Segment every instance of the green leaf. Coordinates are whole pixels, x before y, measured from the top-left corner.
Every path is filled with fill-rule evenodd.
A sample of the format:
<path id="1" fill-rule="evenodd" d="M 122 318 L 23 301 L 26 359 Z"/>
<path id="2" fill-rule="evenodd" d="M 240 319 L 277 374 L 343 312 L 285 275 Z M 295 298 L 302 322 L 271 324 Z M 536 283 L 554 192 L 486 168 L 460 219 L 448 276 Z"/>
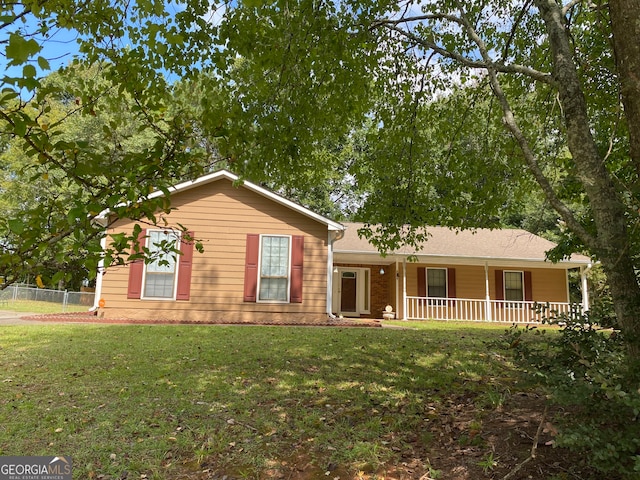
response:
<path id="1" fill-rule="evenodd" d="M 51 280 L 51 283 L 56 284 L 65 278 L 65 272 L 63 271 L 57 271 L 53 276 Z"/>
<path id="2" fill-rule="evenodd" d="M 48 70 L 50 69 L 50 65 L 47 59 L 41 56 L 37 59 L 39 67 L 43 70 Z"/>
<path id="3" fill-rule="evenodd" d="M 8 219 L 8 224 L 10 231 L 18 235 L 21 235 L 24 231 L 24 227 L 25 229 L 24 223 L 19 219 Z"/>
<path id="4" fill-rule="evenodd" d="M 32 78 L 36 77 L 37 73 L 36 69 L 33 65 L 29 64 L 23 67 L 23 76 L 26 78 Z"/>
<path id="5" fill-rule="evenodd" d="M 9 38 L 9 42 L 6 48 L 6 56 L 9 61 L 8 66 L 23 64 L 32 56 L 39 52 L 41 49 L 40 45 L 33 39 L 25 40 L 25 38 L 16 33 L 12 33 Z"/>
<path id="6" fill-rule="evenodd" d="M 74 223 L 77 219 L 82 218 L 86 215 L 86 211 L 85 211 L 84 207 L 75 207 L 71 209 L 70 209 L 67 215 L 68 220 L 70 223 Z"/>
<path id="7" fill-rule="evenodd" d="M 22 137 L 26 134 L 27 128 L 27 123 L 22 120 L 23 119 L 17 118 L 16 118 L 14 122 L 14 131 L 17 136 Z"/>

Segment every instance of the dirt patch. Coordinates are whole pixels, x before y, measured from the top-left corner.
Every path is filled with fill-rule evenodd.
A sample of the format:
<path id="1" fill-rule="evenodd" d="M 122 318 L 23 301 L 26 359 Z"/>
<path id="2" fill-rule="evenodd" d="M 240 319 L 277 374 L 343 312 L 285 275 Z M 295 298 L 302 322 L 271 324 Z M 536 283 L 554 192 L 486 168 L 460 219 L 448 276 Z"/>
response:
<path id="1" fill-rule="evenodd" d="M 289 458 L 271 462 L 259 478 L 266 479 L 309 480 L 319 479 L 342 480 L 352 479 L 365 480 L 381 479 L 394 480 L 523 480 L 527 479 L 544 480 L 594 479 L 603 478 L 586 467 L 574 453 L 553 446 L 555 431 L 553 420 L 561 412 L 548 408 L 546 398 L 530 393 L 513 394 L 501 405 L 492 410 L 479 410 L 470 396 L 452 399 L 436 413 L 425 415 L 423 431 L 401 433 L 406 436 L 405 447 L 398 454 L 400 458 L 394 465 L 387 465 L 374 471 L 339 465 L 318 466 L 304 450 L 298 450 Z M 234 480 L 243 478 L 242 472 L 217 470 L 215 459 L 208 459 L 196 466 L 192 465 L 176 472 L 171 478 L 187 480 Z M 532 449 L 536 457 L 531 457 Z"/>
<path id="2" fill-rule="evenodd" d="M 539 395 L 521 393 L 511 396 L 507 403 L 490 412 L 479 415 L 473 408 L 473 402 L 463 400 L 457 405 L 452 405 L 450 417 L 441 419 L 433 424 L 434 442 L 426 452 L 430 468 L 441 472 L 439 477 L 436 473 L 423 478 L 440 478 L 450 480 L 498 479 L 508 478 L 513 479 L 591 478 L 589 470 L 580 465 L 575 455 L 565 450 L 553 447 L 555 431 L 553 421 L 556 411 L 548 411 L 545 399 Z"/>

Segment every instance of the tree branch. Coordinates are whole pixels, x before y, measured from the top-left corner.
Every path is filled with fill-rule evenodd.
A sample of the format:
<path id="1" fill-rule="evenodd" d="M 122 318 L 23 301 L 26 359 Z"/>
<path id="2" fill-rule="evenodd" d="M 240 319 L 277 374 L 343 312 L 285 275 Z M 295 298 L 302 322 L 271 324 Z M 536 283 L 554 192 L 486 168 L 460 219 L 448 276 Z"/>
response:
<path id="1" fill-rule="evenodd" d="M 563 16 L 567 14 L 572 8 L 581 3 L 583 3 L 584 0 L 572 0 L 566 5 L 562 8 L 562 14 Z"/>
<path id="2" fill-rule="evenodd" d="M 382 27 L 395 32 L 405 37 L 410 40 L 415 44 L 434 51 L 444 57 L 454 60 L 462 65 L 470 68 L 474 68 L 486 70 L 492 69 L 500 73 L 522 74 L 540 82 L 551 85 L 555 85 L 555 81 L 551 74 L 542 72 L 517 64 L 508 65 L 501 62 L 493 62 L 490 58 L 480 61 L 476 60 L 472 60 L 458 53 L 450 51 L 429 40 L 407 30 L 400 28 L 398 25 L 417 18 L 442 19 L 453 21 L 458 23 L 463 21 L 459 18 L 448 15 L 426 15 L 418 17 L 410 17 L 406 19 L 394 20 L 378 20 L 372 23 L 371 28 Z"/>
<path id="3" fill-rule="evenodd" d="M 81 177 L 72 173 L 58 160 L 47 150 L 36 144 L 33 137 L 34 136 L 31 132 L 31 126 L 26 133 L 20 136 L 20 138 L 49 162 L 55 165 L 67 174 L 68 176 L 76 181 L 80 184 L 89 189 L 95 187 L 92 183 Z M 15 129 L 16 125 L 15 121 L 4 110 L 0 109 L 0 118 L 4 119 L 9 125 Z M 42 134 L 47 135 L 44 130 Z"/>
<path id="4" fill-rule="evenodd" d="M 526 0 L 519 12 L 516 21 L 514 22 L 508 38 L 503 49 L 502 58 L 503 62 L 506 58 L 512 41 L 515 35 L 516 31 L 520 24 L 520 23 L 526 12 L 530 7 L 532 0 Z"/>
<path id="5" fill-rule="evenodd" d="M 549 180 L 544 174 L 533 151 L 530 146 L 528 141 L 517 122 L 505 93 L 498 79 L 498 71 L 494 68 L 487 68 L 491 87 L 503 110 L 503 121 L 517 142 L 523 154 L 527 166 L 544 193 L 547 199 L 554 209 L 559 213 L 570 229 L 574 231 L 587 246 L 592 249 L 597 249 L 597 241 L 580 223 L 575 217 L 572 212 L 558 197 Z M 483 59 L 487 65 L 491 65 L 491 59 L 487 47 L 470 23 L 466 19 L 463 12 L 462 16 L 467 33 L 471 39 L 478 47 Z M 461 4 L 458 0 L 459 9 L 464 12 Z"/>
<path id="6" fill-rule="evenodd" d="M 33 11 L 29 8 L 27 8 L 24 10 L 19 14 L 14 17 L 13 20 L 0 24 L 0 30 L 1 30 L 13 24 L 18 20 L 25 17 Z"/>
<path id="7" fill-rule="evenodd" d="M 532 448 L 529 456 L 506 475 L 504 476 L 502 480 L 508 480 L 514 476 L 522 467 L 530 461 L 536 458 L 537 452 L 537 448 L 540 436 L 542 432 L 548 410 L 548 404 L 545 408 L 535 436 L 533 440 Z"/>

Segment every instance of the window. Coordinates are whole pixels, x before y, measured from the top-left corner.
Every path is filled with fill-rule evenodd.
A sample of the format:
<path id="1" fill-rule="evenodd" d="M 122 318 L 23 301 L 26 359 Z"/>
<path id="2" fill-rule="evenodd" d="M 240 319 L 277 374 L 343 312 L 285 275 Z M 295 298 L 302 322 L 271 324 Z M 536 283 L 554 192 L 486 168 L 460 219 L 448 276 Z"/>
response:
<path id="1" fill-rule="evenodd" d="M 147 246 L 149 250 L 149 254 L 153 261 L 145 265 L 144 280 L 144 298 L 162 298 L 173 299 L 175 294 L 176 276 L 177 270 L 176 253 L 172 252 L 167 252 L 167 249 L 178 248 L 180 236 L 177 232 L 169 231 L 148 231 Z"/>
<path id="2" fill-rule="evenodd" d="M 447 269 L 443 268 L 427 268 L 427 296 L 437 298 L 447 298 Z"/>
<path id="3" fill-rule="evenodd" d="M 504 271 L 504 291 L 505 295 L 504 299 L 507 301 L 524 301 L 523 278 L 523 272 L 519 271 Z"/>
<path id="4" fill-rule="evenodd" d="M 271 236 L 263 235 L 261 239 L 259 287 L 258 301 L 274 301 L 289 302 L 290 245 L 290 236 Z"/>

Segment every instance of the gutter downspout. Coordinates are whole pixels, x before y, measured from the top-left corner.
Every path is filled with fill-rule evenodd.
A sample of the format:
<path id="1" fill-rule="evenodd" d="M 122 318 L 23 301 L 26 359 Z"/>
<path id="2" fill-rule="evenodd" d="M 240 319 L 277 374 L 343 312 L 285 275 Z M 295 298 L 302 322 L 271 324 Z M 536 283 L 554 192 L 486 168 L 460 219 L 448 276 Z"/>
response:
<path id="1" fill-rule="evenodd" d="M 96 285 L 94 297 L 94 303 L 89 311 L 94 312 L 99 308 L 99 303 L 101 296 L 102 286 L 103 280 L 103 276 L 105 272 L 104 265 L 104 258 L 102 255 L 98 263 L 96 278 Z M 106 240 L 106 233 L 105 236 L 101 238 L 100 243 L 102 251 L 103 253 L 106 249 L 106 245 L 107 239 Z"/>

